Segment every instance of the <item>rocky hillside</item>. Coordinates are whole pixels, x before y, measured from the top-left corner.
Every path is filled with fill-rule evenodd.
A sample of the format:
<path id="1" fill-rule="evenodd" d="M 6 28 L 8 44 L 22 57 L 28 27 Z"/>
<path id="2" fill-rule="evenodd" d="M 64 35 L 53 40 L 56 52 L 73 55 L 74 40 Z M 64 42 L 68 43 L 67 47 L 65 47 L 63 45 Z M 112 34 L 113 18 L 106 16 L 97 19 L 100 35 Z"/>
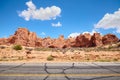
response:
<path id="1" fill-rule="evenodd" d="M 63 35 L 56 39 L 53 39 L 49 37 L 45 38 L 38 38 L 35 32 L 31 32 L 25 28 L 18 28 L 18 30 L 13 34 L 15 35 L 13 35 L 8 38 L 0 38 L 0 45 L 8 45 L 19 44 L 23 46 L 34 47 L 42 47 L 57 48 L 63 48 L 78 47 L 93 47 L 100 46 L 113 43 L 117 43 L 119 40 L 120 39 L 115 36 L 117 35 L 111 34 L 107 34 L 103 36 L 100 35 L 100 33 L 95 33 L 92 35 L 88 34 L 90 33 L 81 34 L 75 38 L 72 38 L 64 39 L 64 36 Z"/>

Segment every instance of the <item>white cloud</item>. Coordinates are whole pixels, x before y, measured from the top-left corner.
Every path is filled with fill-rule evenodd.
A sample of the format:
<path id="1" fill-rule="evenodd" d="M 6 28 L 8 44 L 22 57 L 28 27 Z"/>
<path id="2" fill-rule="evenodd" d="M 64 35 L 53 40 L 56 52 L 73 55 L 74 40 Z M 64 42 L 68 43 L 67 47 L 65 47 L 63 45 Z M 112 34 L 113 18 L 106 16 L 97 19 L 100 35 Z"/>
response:
<path id="1" fill-rule="evenodd" d="M 36 8 L 36 6 L 31 2 L 33 1 L 28 1 L 30 2 L 26 2 L 26 4 L 28 7 L 28 9 L 35 10 Z"/>
<path id="2" fill-rule="evenodd" d="M 43 32 L 39 35 L 43 35 L 43 36 L 47 34 L 44 32 Z"/>
<path id="3" fill-rule="evenodd" d="M 54 27 L 61 27 L 63 25 L 59 22 L 57 23 L 52 23 L 51 25 Z"/>
<path id="4" fill-rule="evenodd" d="M 100 33 L 94 29 L 90 32 L 86 31 L 81 34 L 90 33 L 88 34 L 93 35 L 95 33 Z"/>
<path id="5" fill-rule="evenodd" d="M 73 37 L 71 38 L 75 38 L 81 34 L 76 32 L 75 33 L 71 33 L 68 37 L 68 38 Z"/>
<path id="6" fill-rule="evenodd" d="M 68 36 L 68 38 L 73 37 L 71 38 L 75 38 L 81 34 L 90 33 L 88 34 L 93 35 L 95 33 L 100 33 L 102 36 L 102 34 L 95 29 L 94 29 L 90 32 L 86 31 L 81 33 L 76 33 L 78 32 L 72 33 Z"/>
<path id="7" fill-rule="evenodd" d="M 26 2 L 27 7 L 28 6 L 27 10 L 23 10 L 23 11 L 19 13 L 19 16 L 24 18 L 27 22 L 28 21 L 31 19 L 42 20 L 47 20 L 56 19 L 57 16 L 60 16 L 61 10 L 59 7 L 55 6 L 47 7 L 45 8 L 41 7 L 38 9 L 36 9 L 36 7 L 33 3 L 32 1 L 28 1 L 30 2 Z"/>
<path id="8" fill-rule="evenodd" d="M 116 29 L 116 32 L 120 33 L 120 7 L 119 10 L 114 12 L 113 14 L 108 14 L 110 13 L 105 14 L 103 18 L 96 24 L 95 23 L 95 28 L 99 28 L 108 29 L 112 29 L 110 28 Z"/>

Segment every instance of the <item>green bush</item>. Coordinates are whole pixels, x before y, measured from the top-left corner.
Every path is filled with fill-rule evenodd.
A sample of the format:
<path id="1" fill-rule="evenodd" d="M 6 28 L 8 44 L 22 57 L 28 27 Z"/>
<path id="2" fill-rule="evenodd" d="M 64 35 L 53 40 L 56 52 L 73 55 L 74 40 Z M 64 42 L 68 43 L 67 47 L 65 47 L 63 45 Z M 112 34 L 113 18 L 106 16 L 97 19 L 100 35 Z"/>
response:
<path id="1" fill-rule="evenodd" d="M 22 50 L 22 46 L 20 45 L 14 45 L 13 48 L 15 50 Z"/>
<path id="2" fill-rule="evenodd" d="M 51 55 L 50 54 L 47 58 L 48 61 L 50 61 L 54 60 L 54 57 Z"/>

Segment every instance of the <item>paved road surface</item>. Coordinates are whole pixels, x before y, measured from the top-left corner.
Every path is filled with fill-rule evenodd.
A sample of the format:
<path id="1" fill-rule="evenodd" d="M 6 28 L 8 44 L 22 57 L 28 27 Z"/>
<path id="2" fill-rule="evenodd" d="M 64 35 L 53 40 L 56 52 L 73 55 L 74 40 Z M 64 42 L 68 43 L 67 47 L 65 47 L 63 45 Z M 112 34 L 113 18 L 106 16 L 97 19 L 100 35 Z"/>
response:
<path id="1" fill-rule="evenodd" d="M 67 63 L 0 63 L 0 80 L 120 80 L 120 62 L 113 63 L 115 62 L 107 63 L 109 62 L 99 63 L 101 62 L 97 63 L 98 62 L 92 63 L 85 62 L 77 63 L 78 62 L 73 63 L 69 63 L 65 62 Z"/>

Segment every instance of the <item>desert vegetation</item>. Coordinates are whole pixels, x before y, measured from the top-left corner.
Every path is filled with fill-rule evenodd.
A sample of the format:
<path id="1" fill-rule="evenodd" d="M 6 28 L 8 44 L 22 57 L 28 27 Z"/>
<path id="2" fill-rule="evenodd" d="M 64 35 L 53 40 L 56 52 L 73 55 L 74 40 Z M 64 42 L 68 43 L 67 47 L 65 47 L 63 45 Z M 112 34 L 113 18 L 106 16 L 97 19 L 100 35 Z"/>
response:
<path id="1" fill-rule="evenodd" d="M 51 55 L 50 54 L 47 58 L 48 61 L 50 61 L 54 60 L 54 57 Z"/>
<path id="2" fill-rule="evenodd" d="M 13 61 L 35 62 L 45 62 L 50 61 L 54 62 L 58 61 L 58 62 L 60 61 L 61 62 L 65 61 L 70 62 L 68 61 L 84 62 L 111 62 L 120 61 L 120 48 L 119 43 L 116 44 L 108 45 L 100 47 L 81 48 L 67 48 L 63 49 L 59 48 L 44 48 L 36 47 L 38 48 L 32 47 L 27 47 L 19 45 L 8 46 L 0 45 L 0 62 L 7 61 L 7 62 L 10 61 L 10 62 Z"/>
<path id="3" fill-rule="evenodd" d="M 13 48 L 15 50 L 22 50 L 22 46 L 20 45 L 14 45 Z"/>

